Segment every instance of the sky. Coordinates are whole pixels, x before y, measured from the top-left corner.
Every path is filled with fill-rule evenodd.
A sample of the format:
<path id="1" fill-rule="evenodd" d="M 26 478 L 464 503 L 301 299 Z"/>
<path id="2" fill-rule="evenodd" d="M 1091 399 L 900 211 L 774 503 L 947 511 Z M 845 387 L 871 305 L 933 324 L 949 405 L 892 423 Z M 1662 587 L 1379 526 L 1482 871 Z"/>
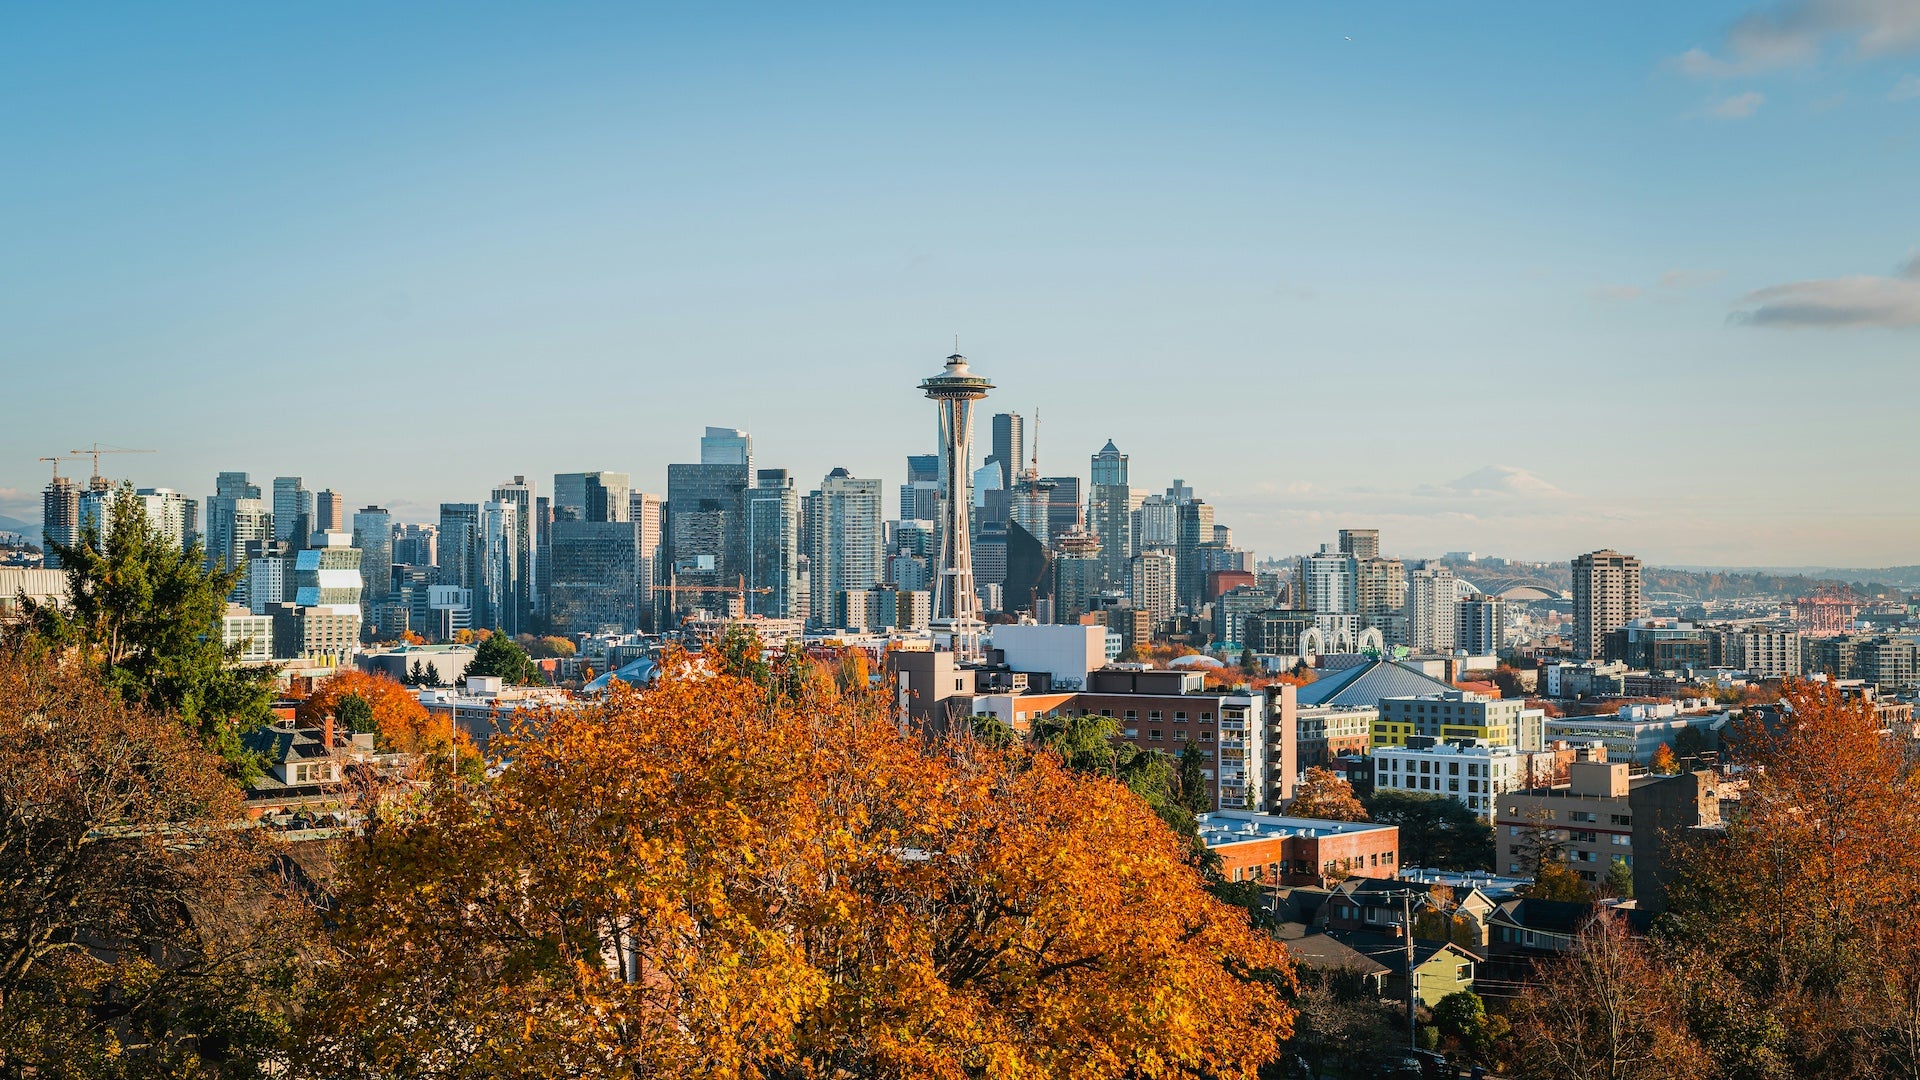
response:
<path id="1" fill-rule="evenodd" d="M 1077 475 L 1110 437 L 1149 491 L 1183 478 L 1261 556 L 1308 551 L 1344 526 L 1381 528 L 1387 551 L 1416 557 L 1463 549 L 1545 560 L 1610 546 L 1668 565 L 1920 564 L 1920 5 L 1908 0 L 1687 3 L 843 5 L 460 4 L 6 5 L 0 24 L 0 514 L 36 520 L 47 455 L 96 441 L 157 452 L 102 459 L 107 475 L 206 496 L 218 470 L 293 476 L 421 522 L 513 475 L 621 469 L 655 492 L 709 424 L 750 429 L 759 466 L 787 467 L 806 488 L 836 465 L 898 487 L 907 454 L 931 452 L 936 417 L 915 388 L 958 345 L 997 386 L 984 410 L 1040 413 L 1040 471 Z"/>

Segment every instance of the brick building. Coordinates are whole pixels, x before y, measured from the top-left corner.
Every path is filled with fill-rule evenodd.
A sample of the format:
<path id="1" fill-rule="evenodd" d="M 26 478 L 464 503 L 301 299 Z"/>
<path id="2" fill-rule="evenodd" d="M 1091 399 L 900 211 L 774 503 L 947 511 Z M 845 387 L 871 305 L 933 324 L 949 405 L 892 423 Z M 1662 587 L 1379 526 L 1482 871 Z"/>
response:
<path id="1" fill-rule="evenodd" d="M 1223 810 L 1198 816 L 1201 841 L 1220 858 L 1222 873 L 1231 881 L 1259 881 L 1272 886 L 1321 886 L 1331 876 L 1358 875 L 1391 877 L 1398 868 L 1398 826 L 1361 822 L 1342 822 L 1261 814 L 1245 811 Z"/>

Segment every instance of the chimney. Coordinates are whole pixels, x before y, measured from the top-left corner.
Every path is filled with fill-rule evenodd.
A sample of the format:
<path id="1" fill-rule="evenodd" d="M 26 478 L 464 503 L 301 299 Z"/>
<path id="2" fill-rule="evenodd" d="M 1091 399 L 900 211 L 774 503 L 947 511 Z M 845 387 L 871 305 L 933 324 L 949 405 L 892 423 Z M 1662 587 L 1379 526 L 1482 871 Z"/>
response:
<path id="1" fill-rule="evenodd" d="M 323 743 L 326 754 L 332 756 L 334 749 L 334 716 L 330 711 L 324 719 L 323 728 Z"/>

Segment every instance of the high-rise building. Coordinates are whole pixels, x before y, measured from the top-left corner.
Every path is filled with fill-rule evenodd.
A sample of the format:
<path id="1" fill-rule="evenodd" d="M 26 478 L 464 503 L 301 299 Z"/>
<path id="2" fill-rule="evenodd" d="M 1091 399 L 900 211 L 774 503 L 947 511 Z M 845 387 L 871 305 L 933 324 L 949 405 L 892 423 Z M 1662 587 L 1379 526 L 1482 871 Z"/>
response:
<path id="1" fill-rule="evenodd" d="M 242 499 L 260 500 L 260 487 L 251 483 L 246 472 L 222 472 L 217 475 L 215 493 L 206 500 L 207 514 L 206 564 L 209 568 L 236 565 L 244 555 L 244 548 L 234 546 L 236 501 Z"/>
<path id="2" fill-rule="evenodd" d="M 145 487 L 136 489 L 135 498 L 144 511 L 149 522 L 158 534 L 182 550 L 191 547 L 197 532 L 198 506 L 194 500 L 179 492 L 163 487 Z"/>
<path id="3" fill-rule="evenodd" d="M 509 482 L 496 485 L 491 492 L 492 501 L 513 504 L 515 531 L 512 541 L 512 555 L 518 582 L 514 597 L 516 626 L 539 608 L 539 594 L 536 588 L 539 523 L 535 520 L 538 503 L 534 485 L 522 475 L 517 475 Z"/>
<path id="4" fill-rule="evenodd" d="M 282 476 L 274 479 L 272 485 L 272 511 L 274 519 L 274 540 L 289 542 L 299 546 L 305 546 L 308 534 L 318 529 L 314 522 L 314 494 L 303 487 L 303 478 Z"/>
<path id="5" fill-rule="evenodd" d="M 1171 616 L 1177 605 L 1176 582 L 1177 557 L 1173 549 L 1166 547 L 1142 548 L 1131 560 L 1131 578 L 1130 593 L 1134 608 L 1148 613 L 1155 625 Z"/>
<path id="6" fill-rule="evenodd" d="M 1378 529 L 1340 529 L 1338 536 L 1338 546 L 1341 553 L 1353 556 L 1358 561 L 1362 562 L 1380 557 L 1379 534 Z"/>
<path id="7" fill-rule="evenodd" d="M 322 489 L 315 497 L 312 524 L 314 532 L 344 532 L 347 528 L 344 496 L 330 489 Z"/>
<path id="8" fill-rule="evenodd" d="M 359 645 L 362 615 L 361 552 L 352 546 L 350 536 L 338 531 L 317 531 L 309 536 L 307 548 L 294 552 L 294 602 L 277 604 L 273 610 L 276 655 L 283 658 L 343 662 Z"/>
<path id="9" fill-rule="evenodd" d="M 1090 486 L 1095 488 L 1113 485 L 1124 486 L 1128 484 L 1128 455 L 1120 452 L 1110 438 L 1102 449 L 1091 458 Z"/>
<path id="10" fill-rule="evenodd" d="M 1103 588 L 1126 590 L 1130 581 L 1129 565 L 1134 546 L 1132 500 L 1132 491 L 1125 483 L 1111 484 L 1096 484 L 1092 487 L 1088 503 L 1087 522 L 1088 531 L 1100 542 L 1104 579 Z"/>
<path id="11" fill-rule="evenodd" d="M 1041 477 L 1043 482 L 1051 483 L 1053 487 L 1046 509 L 1049 542 L 1057 542 L 1060 537 L 1083 528 L 1084 521 L 1081 500 L 1081 480 L 1074 476 Z"/>
<path id="12" fill-rule="evenodd" d="M 1041 478 L 1030 468 L 1015 481 L 1010 504 L 1010 519 L 1025 529 L 1043 545 L 1049 544 L 1052 536 L 1051 528 L 1052 522 L 1051 505 L 1056 489 L 1055 482 L 1050 478 Z"/>
<path id="13" fill-rule="evenodd" d="M 625 520 L 631 486 L 630 474 L 607 471 L 555 474 L 552 510 L 555 520 L 607 521 Z"/>
<path id="14" fill-rule="evenodd" d="M 1574 624 L 1572 650 L 1576 659 L 1597 659 L 1604 656 L 1604 636 L 1645 614 L 1642 596 L 1642 565 L 1639 558 L 1608 549 L 1577 556 L 1572 562 L 1572 583 Z"/>
<path id="15" fill-rule="evenodd" d="M 974 403 L 983 399 L 994 386 L 989 380 L 972 372 L 966 358 L 956 353 L 947 357 L 942 373 L 923 380 L 918 387 L 936 403 L 940 444 L 941 513 L 936 532 L 939 545 L 931 626 L 936 633 L 946 633 L 951 650 L 970 657 L 978 654 L 980 636 L 984 629 L 973 573 L 970 523 L 971 495 L 966 489 L 971 473 L 972 419 Z M 1011 445 L 1020 442 L 1018 416 L 1013 414 L 1007 428 L 1011 457 L 1000 455 L 1003 465 L 1003 485 L 1011 480 L 1011 467 L 1005 463 L 1019 460 Z M 1002 417 L 995 417 L 996 455 Z M 822 572 L 817 563 L 810 569 L 816 580 Z"/>
<path id="16" fill-rule="evenodd" d="M 746 464 L 669 464 L 665 536 L 661 558 L 667 575 L 680 588 L 737 586 L 737 578 L 745 573 L 745 495 L 751 479 Z M 690 599 L 675 594 L 671 605 L 677 610 L 690 609 L 714 598 L 689 594 Z"/>
<path id="17" fill-rule="evenodd" d="M 925 455 L 907 455 L 907 479 L 900 489 L 899 519 L 903 521 L 937 521 L 939 512 L 939 454 Z"/>
<path id="18" fill-rule="evenodd" d="M 629 518 L 636 526 L 639 549 L 639 598 L 642 627 L 656 630 L 654 585 L 659 584 L 661 550 L 668 512 L 666 497 L 659 494 L 635 491 L 629 495 Z"/>
<path id="19" fill-rule="evenodd" d="M 1451 653 L 1455 646 L 1456 616 L 1456 587 L 1453 572 L 1441 567 L 1424 567 L 1410 572 L 1407 593 L 1408 645 L 1417 652 Z"/>
<path id="20" fill-rule="evenodd" d="M 793 618 L 799 600 L 800 576 L 799 524 L 800 498 L 786 469 L 762 469 L 757 472 L 757 485 L 746 492 L 747 562 L 746 584 L 750 590 L 745 599 L 746 612 L 776 618 Z"/>
<path id="21" fill-rule="evenodd" d="M 551 522 L 548 612 L 552 627 L 563 632 L 631 632 L 639 627 L 642 617 L 640 588 L 644 570 L 640 540 L 640 524 L 632 521 L 584 521 L 568 518 Z"/>
<path id="22" fill-rule="evenodd" d="M 504 632 L 511 636 L 519 634 L 523 612 L 525 587 L 522 577 L 522 564 L 518 561 L 520 532 L 518 517 L 519 503 L 511 501 L 489 501 L 480 505 L 480 520 L 478 584 L 475 588 L 476 620 L 480 626 Z"/>
<path id="23" fill-rule="evenodd" d="M 1454 648 L 1470 655 L 1497 655 L 1504 645 L 1506 613 L 1505 602 L 1501 597 L 1476 593 L 1459 601 L 1456 607 L 1456 624 Z"/>
<path id="24" fill-rule="evenodd" d="M 354 513 L 352 524 L 352 545 L 361 552 L 360 569 L 363 581 L 363 626 L 371 624 L 377 619 L 376 606 L 388 600 L 392 594 L 392 568 L 395 553 L 394 532 L 391 514 L 385 509 L 372 504 Z"/>
<path id="25" fill-rule="evenodd" d="M 1051 569 L 1052 574 L 1053 622 L 1069 624 L 1078 622 L 1081 616 L 1092 610 L 1093 600 L 1104 588 L 1104 567 L 1098 538 L 1076 528 L 1057 537 Z"/>
<path id="26" fill-rule="evenodd" d="M 707 426 L 701 441 L 701 465 L 735 465 L 752 469 L 752 438 L 744 431 L 730 428 Z"/>
<path id="27" fill-rule="evenodd" d="M 1020 413 L 1002 413 L 993 415 L 991 422 L 991 457 L 998 463 L 1001 473 L 1001 489 L 1011 491 L 1026 459 L 1024 432 L 1024 419 Z"/>
<path id="28" fill-rule="evenodd" d="M 439 511 L 439 521 L 436 537 L 438 584 L 457 586 L 478 593 L 480 586 L 480 567 L 481 511 L 478 503 L 441 503 Z"/>
<path id="29" fill-rule="evenodd" d="M 437 529 L 434 525 L 418 524 L 404 524 L 394 526 L 392 554 L 392 563 L 421 567 L 432 567 L 437 565 Z"/>
<path id="30" fill-rule="evenodd" d="M 241 584 L 244 594 L 243 601 L 253 615 L 268 615 L 280 604 L 291 602 L 297 589 L 294 583 L 294 549 L 291 542 L 268 539 L 248 540 L 244 552 L 244 574 Z"/>
<path id="31" fill-rule="evenodd" d="M 1199 549 L 1213 539 L 1213 507 L 1198 499 L 1191 499 L 1178 504 L 1178 541 L 1176 547 L 1177 600 L 1181 609 L 1197 614 L 1204 602 L 1207 567 Z"/>
<path id="32" fill-rule="evenodd" d="M 1404 610 L 1407 579 L 1404 565 L 1399 559 L 1384 559 L 1376 556 L 1358 560 L 1356 571 L 1356 596 L 1358 613 L 1367 616 L 1397 614 Z"/>
<path id="33" fill-rule="evenodd" d="M 1358 613 L 1358 568 L 1353 555 L 1335 550 L 1331 545 L 1322 544 L 1319 551 L 1302 559 L 1300 579 L 1303 584 L 1304 607 L 1324 615 L 1344 615 Z"/>
<path id="34" fill-rule="evenodd" d="M 43 491 L 43 529 L 44 567 L 51 569 L 58 568 L 63 564 L 51 545 L 58 544 L 71 548 L 77 544 L 79 535 L 81 489 L 73 480 L 56 474 Z"/>
<path id="35" fill-rule="evenodd" d="M 881 481 L 855 478 L 844 468 L 835 468 L 823 480 L 820 488 L 806 498 L 807 534 L 813 546 L 808 553 L 812 595 L 809 607 L 817 621 L 831 622 L 840 592 L 866 589 L 881 583 L 885 575 Z"/>

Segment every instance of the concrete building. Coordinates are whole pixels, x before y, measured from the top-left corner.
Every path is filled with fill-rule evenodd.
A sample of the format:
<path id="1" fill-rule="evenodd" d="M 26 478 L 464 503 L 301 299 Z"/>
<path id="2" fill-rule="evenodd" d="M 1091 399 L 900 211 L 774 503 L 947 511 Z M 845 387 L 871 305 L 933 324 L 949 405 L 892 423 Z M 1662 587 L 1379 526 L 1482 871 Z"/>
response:
<path id="1" fill-rule="evenodd" d="M 1131 561 L 1131 585 L 1129 594 L 1136 609 L 1146 612 L 1156 626 L 1172 615 L 1177 606 L 1176 583 L 1177 557 L 1171 548 L 1158 547 L 1141 550 Z"/>
<path id="2" fill-rule="evenodd" d="M 550 625 L 564 633 L 625 633 L 635 631 L 642 619 L 641 580 L 645 564 L 641 551 L 640 524 L 632 521 L 586 521 L 567 519 L 552 522 L 548 604 Z"/>
<path id="3" fill-rule="evenodd" d="M 1373 729 L 1373 745 L 1376 751 L 1384 747 L 1405 746 L 1414 736 L 1439 740 L 1479 740 L 1496 747 L 1511 747 L 1522 750 L 1542 750 L 1544 714 L 1527 708 L 1524 699 L 1503 699 L 1466 691 L 1451 689 L 1435 693 L 1382 697 L 1379 701 L 1380 716 Z"/>
<path id="4" fill-rule="evenodd" d="M 811 608 L 817 625 L 832 625 L 838 594 L 877 587 L 885 577 L 881 481 L 855 478 L 845 468 L 835 468 L 823 480 L 820 488 L 807 496 L 802 510 L 806 517 L 805 534 L 811 545 L 807 552 L 811 582 Z"/>
<path id="5" fill-rule="evenodd" d="M 1248 637 L 1249 619 L 1273 608 L 1278 599 L 1269 591 L 1257 585 L 1243 584 L 1227 590 L 1213 600 L 1213 630 L 1215 647 L 1230 652 L 1237 652 L 1252 645 L 1254 639 Z"/>
<path id="6" fill-rule="evenodd" d="M 1358 610 L 1358 568 L 1354 556 L 1333 549 L 1332 545 L 1322 544 L 1319 551 L 1300 560 L 1299 579 L 1303 584 L 1304 607 L 1320 614 L 1355 614 Z"/>
<path id="7" fill-rule="evenodd" d="M 1378 747 L 1372 752 L 1374 789 L 1401 790 L 1429 794 L 1441 794 L 1463 804 L 1484 818 L 1493 816 L 1495 798 L 1524 785 L 1528 776 L 1526 755 L 1513 746 L 1492 746 L 1483 740 L 1467 739 L 1444 740 L 1416 737 L 1411 745 Z"/>
<path id="8" fill-rule="evenodd" d="M 1798 632 L 1778 630 L 1764 627 L 1746 627 L 1730 629 L 1715 629 L 1709 633 L 1714 643 L 1714 663 L 1719 666 L 1737 669 L 1760 678 L 1798 677 L 1803 672 L 1803 638 Z"/>
<path id="9" fill-rule="evenodd" d="M 1355 705 L 1351 706 L 1319 706 L 1298 708 L 1296 719 L 1296 742 L 1300 768 L 1324 766 L 1335 758 L 1369 753 L 1372 747 L 1372 729 L 1379 716 L 1378 706 Z"/>
<path id="10" fill-rule="evenodd" d="M 1502 794 L 1494 823 L 1499 851 L 1495 870 L 1508 873 L 1524 873 L 1543 833 L 1563 850 L 1566 863 L 1590 884 L 1597 884 L 1617 859 L 1632 869 L 1636 902 L 1644 909 L 1660 911 L 1674 868 L 1668 854 L 1671 843 L 1687 830 L 1721 824 L 1719 784 L 1713 772 L 1699 771 L 1671 776 L 1636 775 L 1625 762 L 1577 761 L 1570 765 L 1568 783 Z"/>
<path id="11" fill-rule="evenodd" d="M 1416 653 L 1451 653 L 1455 648 L 1457 584 L 1451 571 L 1441 567 L 1424 567 L 1411 572 L 1408 583 L 1406 612 L 1408 621 L 1409 647 Z"/>
<path id="12" fill-rule="evenodd" d="M 1110 659 L 1107 648 L 1108 629 L 1102 625 L 1002 624 L 990 628 L 986 643 L 988 648 L 1000 654 L 1001 661 L 1017 672 L 1047 672 L 1051 678 L 1051 684 L 1057 691 L 1076 691 L 1085 688 L 1089 673 L 1106 666 Z"/>
<path id="13" fill-rule="evenodd" d="M 51 546 L 57 544 L 71 548 L 78 543 L 80 524 L 80 508 L 81 488 L 70 478 L 55 474 L 43 492 L 42 537 L 44 553 L 43 569 L 59 569 L 62 565 L 59 555 Z"/>
<path id="14" fill-rule="evenodd" d="M 749 592 L 745 599 L 746 613 L 784 619 L 795 617 L 800 604 L 800 497 L 786 469 L 760 469 L 757 474 L 757 485 L 746 493 L 747 547 L 748 570 L 746 575 Z"/>
<path id="15" fill-rule="evenodd" d="M 1456 606 L 1455 619 L 1454 650 L 1470 655 L 1498 655 L 1505 645 L 1506 603 L 1501 597 L 1476 593 L 1459 601 Z"/>
<path id="16" fill-rule="evenodd" d="M 330 489 L 323 489 L 315 495 L 313 515 L 311 521 L 313 532 L 346 532 L 347 524 L 345 517 L 345 500 L 341 494 Z"/>
<path id="17" fill-rule="evenodd" d="M 1350 556 L 1361 563 L 1380 558 L 1379 533 L 1377 529 L 1340 529 L 1338 537 L 1338 547 L 1340 552 Z"/>
<path id="18" fill-rule="evenodd" d="M 1572 653 L 1577 660 L 1603 659 L 1605 636 L 1645 614 L 1641 584 L 1642 563 L 1638 558 L 1607 549 L 1577 556 L 1572 564 L 1573 619 Z"/>

